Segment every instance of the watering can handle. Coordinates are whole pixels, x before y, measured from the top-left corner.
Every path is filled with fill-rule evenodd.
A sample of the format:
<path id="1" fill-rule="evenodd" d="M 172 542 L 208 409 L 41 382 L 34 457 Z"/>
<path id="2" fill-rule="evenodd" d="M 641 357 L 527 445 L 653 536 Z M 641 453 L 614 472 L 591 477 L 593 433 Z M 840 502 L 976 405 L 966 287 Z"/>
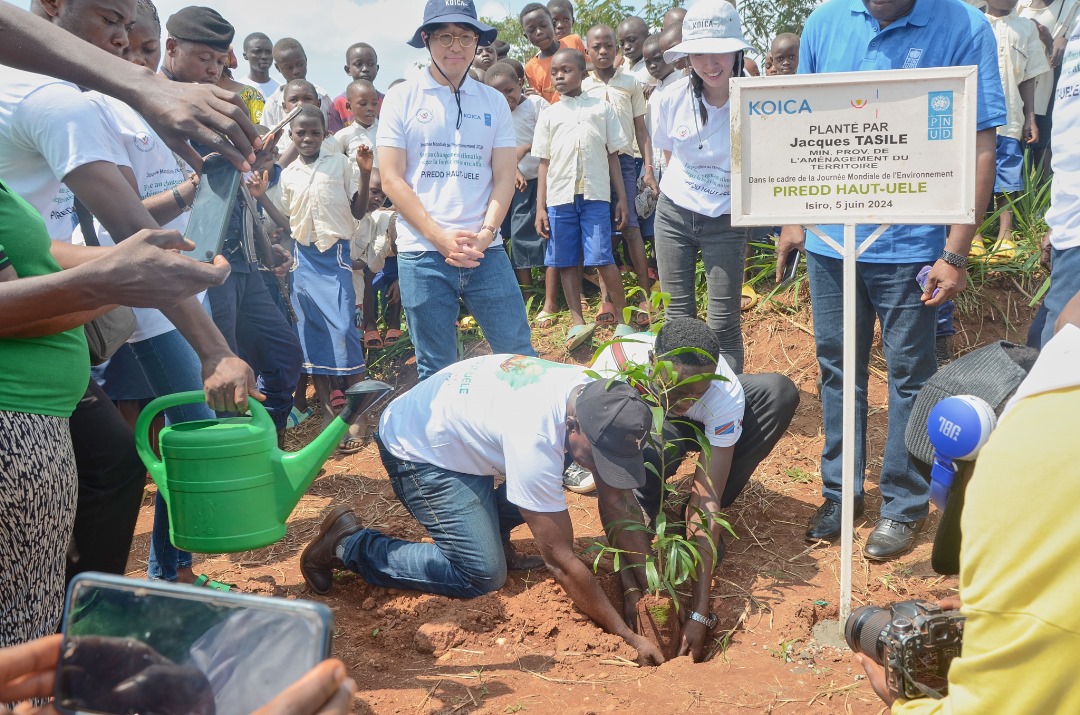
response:
<path id="1" fill-rule="evenodd" d="M 204 391 L 189 391 L 162 396 L 149 403 L 141 412 L 137 420 L 134 431 L 137 452 L 159 488 L 163 488 L 164 480 L 164 465 L 151 448 L 150 431 L 153 420 L 161 412 L 172 407 L 204 402 L 206 398 Z M 248 406 L 251 412 L 253 423 L 267 423 L 273 429 L 272 420 L 262 404 L 253 398 L 248 397 Z"/>

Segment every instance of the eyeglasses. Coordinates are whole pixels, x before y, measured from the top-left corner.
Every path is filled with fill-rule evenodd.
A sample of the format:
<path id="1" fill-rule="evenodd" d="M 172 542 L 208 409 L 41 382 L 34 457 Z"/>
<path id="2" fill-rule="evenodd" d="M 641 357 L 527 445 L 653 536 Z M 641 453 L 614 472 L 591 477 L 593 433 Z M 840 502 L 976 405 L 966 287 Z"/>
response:
<path id="1" fill-rule="evenodd" d="M 465 34 L 457 36 L 450 33 L 442 33 L 431 36 L 433 40 L 437 40 L 442 47 L 451 48 L 456 40 L 464 50 L 473 47 L 478 40 L 478 36 L 473 34 Z"/>

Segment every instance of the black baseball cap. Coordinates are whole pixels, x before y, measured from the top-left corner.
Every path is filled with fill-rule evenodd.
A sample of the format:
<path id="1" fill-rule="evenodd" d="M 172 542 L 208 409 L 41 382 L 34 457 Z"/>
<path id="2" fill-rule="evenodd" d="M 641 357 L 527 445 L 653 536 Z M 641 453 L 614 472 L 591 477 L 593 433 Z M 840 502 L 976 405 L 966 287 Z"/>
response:
<path id="1" fill-rule="evenodd" d="M 472 27 L 479 34 L 478 45 L 485 46 L 495 41 L 498 33 L 497 29 L 479 21 L 473 0 L 428 0 L 425 7 L 422 25 L 416 31 L 407 44 L 416 48 L 424 48 L 424 43 L 421 37 L 421 31 L 424 26 L 435 24 L 457 24 Z"/>
<path id="2" fill-rule="evenodd" d="M 599 476 L 609 486 L 622 489 L 642 488 L 646 480 L 646 472 L 642 453 L 651 430 L 653 421 L 652 410 L 635 389 L 625 382 L 598 380 L 585 385 L 578 397 L 575 405 L 577 420 L 583 433 L 592 446 L 593 459 Z"/>

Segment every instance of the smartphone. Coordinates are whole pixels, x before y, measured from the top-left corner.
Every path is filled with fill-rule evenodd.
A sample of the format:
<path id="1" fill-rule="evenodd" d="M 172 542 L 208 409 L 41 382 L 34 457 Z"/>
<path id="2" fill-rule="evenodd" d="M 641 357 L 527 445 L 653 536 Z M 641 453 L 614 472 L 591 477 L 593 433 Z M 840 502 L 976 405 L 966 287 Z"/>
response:
<path id="1" fill-rule="evenodd" d="M 215 154 L 208 157 L 205 161 L 186 230 L 184 236 L 195 244 L 195 249 L 183 253 L 202 262 L 211 262 L 222 250 L 229 221 L 234 208 L 241 177 L 240 172 L 224 157 Z"/>
<path id="2" fill-rule="evenodd" d="M 788 255 L 785 261 L 782 275 L 782 279 L 778 287 L 782 288 L 787 286 L 795 280 L 799 266 L 802 260 L 802 252 L 797 250 L 792 250 Z"/>
<path id="3" fill-rule="evenodd" d="M 87 573 L 78 575 L 69 586 L 63 615 L 61 655 L 55 681 L 54 704 L 60 712 L 75 715 L 172 715 L 246 715 L 259 709 L 331 654 L 333 617 L 327 606 L 311 602 L 229 593 L 160 581 L 135 580 L 107 574 Z"/>
<path id="4" fill-rule="evenodd" d="M 300 112 L 303 105 L 297 104 L 282 120 L 282 121 L 272 127 L 267 134 L 268 135 L 272 134 L 277 135 L 279 131 L 289 124 Z"/>

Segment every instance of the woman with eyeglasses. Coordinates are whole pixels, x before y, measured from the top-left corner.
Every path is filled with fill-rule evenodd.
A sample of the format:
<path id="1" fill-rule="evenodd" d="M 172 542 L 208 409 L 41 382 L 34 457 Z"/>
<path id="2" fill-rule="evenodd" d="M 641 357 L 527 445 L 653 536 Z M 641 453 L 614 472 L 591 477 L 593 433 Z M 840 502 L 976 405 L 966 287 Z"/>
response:
<path id="1" fill-rule="evenodd" d="M 376 139 L 383 189 L 398 211 L 397 241 L 400 293 L 417 359 L 418 375 L 421 380 L 458 360 L 456 335 L 459 299 L 463 299 L 495 353 L 534 355 L 524 303 L 499 231 L 512 197 L 516 170 L 516 139 L 508 106 L 501 94 L 469 77 L 477 46 L 493 43 L 498 30 L 478 21 L 472 0 L 428 0 L 422 25 L 407 44 L 428 50 L 432 63 L 418 78 L 391 87 L 384 100 Z"/>

